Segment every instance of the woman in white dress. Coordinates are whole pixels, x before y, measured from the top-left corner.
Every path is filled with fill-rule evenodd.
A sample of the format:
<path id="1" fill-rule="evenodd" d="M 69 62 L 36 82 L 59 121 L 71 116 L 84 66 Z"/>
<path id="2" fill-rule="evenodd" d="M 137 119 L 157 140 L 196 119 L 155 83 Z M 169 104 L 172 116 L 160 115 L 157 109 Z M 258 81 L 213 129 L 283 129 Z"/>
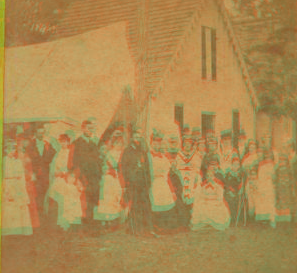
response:
<path id="1" fill-rule="evenodd" d="M 33 231 L 32 226 L 29 209 L 30 200 L 26 188 L 26 183 L 24 166 L 22 161 L 17 157 L 16 142 L 12 140 L 8 140 L 5 144 L 5 152 L 6 154 L 3 159 L 3 179 L 2 208 L 2 227 L 1 232 L 3 236 L 8 235 L 32 235 Z"/>
<path id="2" fill-rule="evenodd" d="M 67 166 L 69 157 L 69 146 L 70 140 L 67 135 L 64 134 L 59 137 L 59 141 L 61 148 L 55 159 L 53 163 L 53 174 L 52 172 L 53 179 L 49 191 L 49 197 L 53 199 L 57 204 L 57 208 L 51 208 L 53 209 L 57 209 L 57 225 L 61 227 L 66 230 L 73 224 L 80 224 L 82 215 L 82 209 L 80 197 L 83 190 L 81 183 L 78 179 L 76 174 L 69 171 Z"/>
<path id="3" fill-rule="evenodd" d="M 150 196 L 151 206 L 153 214 L 153 222 L 156 227 L 158 232 L 162 232 L 168 229 L 172 229 L 173 208 L 174 208 L 176 199 L 169 175 L 171 164 L 170 162 L 162 152 L 162 144 L 163 138 L 162 134 L 158 133 L 153 133 L 151 140 L 151 149 L 149 159 L 150 159 L 151 171 L 152 183 L 150 191 Z"/>
<path id="4" fill-rule="evenodd" d="M 199 184 L 195 191 L 193 209 L 191 221 L 191 230 L 198 230 L 208 225 L 209 225 L 218 230 L 224 230 L 229 227 L 230 223 L 230 212 L 227 204 L 224 199 L 224 184 L 223 182 L 216 173 L 217 168 L 219 163 L 216 156 L 209 160 L 207 170 L 206 179 Z"/>
<path id="5" fill-rule="evenodd" d="M 121 202 L 122 200 L 123 192 L 122 185 L 120 181 L 119 170 L 119 164 L 123 152 L 124 146 L 123 132 L 120 130 L 115 130 L 112 136 L 106 152 L 104 163 L 103 171 L 103 175 L 100 184 L 100 190 L 99 203 L 98 207 L 94 211 L 94 219 L 102 221 L 103 225 L 107 224 L 108 225 L 115 224 L 114 220 L 119 220 L 123 209 Z"/>

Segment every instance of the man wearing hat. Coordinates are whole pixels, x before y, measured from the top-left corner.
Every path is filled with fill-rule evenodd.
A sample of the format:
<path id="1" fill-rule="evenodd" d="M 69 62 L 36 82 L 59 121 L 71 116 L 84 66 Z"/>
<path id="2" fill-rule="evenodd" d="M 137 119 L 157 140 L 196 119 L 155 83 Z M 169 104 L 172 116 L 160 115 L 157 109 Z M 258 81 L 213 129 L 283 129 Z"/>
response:
<path id="1" fill-rule="evenodd" d="M 232 147 L 232 131 L 229 129 L 221 132 L 221 141 L 220 154 L 219 152 L 220 158 L 220 166 L 223 172 L 225 173 L 228 168 L 231 168 L 232 164 L 232 158 L 233 154 L 237 154 L 237 150 Z"/>
<path id="2" fill-rule="evenodd" d="M 153 230 L 152 219 L 151 204 L 149 194 L 151 186 L 151 180 L 152 180 L 149 160 L 149 156 L 145 148 L 143 133 L 140 127 L 134 127 L 132 134 L 132 138 L 131 142 L 125 150 L 124 150 L 120 165 L 123 178 L 125 182 L 125 188 L 124 199 L 130 208 L 128 219 L 128 233 L 135 235 L 154 234 Z"/>
<path id="3" fill-rule="evenodd" d="M 193 195 L 194 193 L 194 189 L 199 180 L 200 176 L 199 175 L 199 171 L 197 167 L 198 163 L 197 162 L 198 158 L 196 154 L 192 151 L 193 140 L 191 135 L 184 135 L 183 140 L 183 146 L 182 151 L 179 152 L 176 159 L 176 168 L 178 172 L 180 177 L 180 181 L 182 185 L 182 192 L 177 194 L 181 194 L 183 202 L 181 209 L 180 207 L 181 215 L 181 220 L 180 224 L 185 227 L 188 227 L 191 215 L 192 206 L 194 199 Z"/>
<path id="4" fill-rule="evenodd" d="M 98 145 L 99 141 L 98 137 L 96 136 L 97 124 L 95 118 L 90 118 L 90 119 L 83 121 L 81 128 L 82 128 L 82 135 L 79 137 L 72 143 L 69 156 L 68 169 L 73 170 L 78 170 L 80 173 L 80 179 L 85 189 L 84 194 L 82 198 L 83 207 L 85 207 L 84 215 L 85 217 L 81 220 L 85 229 L 89 228 L 96 223 L 93 220 L 93 212 L 94 208 L 98 205 L 99 197 L 99 184 L 101 172 L 101 168 L 99 158 L 99 149 Z"/>

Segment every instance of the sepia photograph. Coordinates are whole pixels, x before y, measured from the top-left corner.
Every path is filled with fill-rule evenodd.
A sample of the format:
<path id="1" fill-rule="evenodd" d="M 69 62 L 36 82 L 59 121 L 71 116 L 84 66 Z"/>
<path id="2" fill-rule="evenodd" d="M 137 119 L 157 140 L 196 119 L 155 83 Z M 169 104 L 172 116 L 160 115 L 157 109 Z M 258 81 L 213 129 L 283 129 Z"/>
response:
<path id="1" fill-rule="evenodd" d="M 1 273 L 119 273 L 123 272 L 190 273 L 297 273 L 297 0 L 7 0 L 0 2 L 4 15 L 0 22 L 0 54 L 0 68 L 2 80 L 1 154 Z"/>

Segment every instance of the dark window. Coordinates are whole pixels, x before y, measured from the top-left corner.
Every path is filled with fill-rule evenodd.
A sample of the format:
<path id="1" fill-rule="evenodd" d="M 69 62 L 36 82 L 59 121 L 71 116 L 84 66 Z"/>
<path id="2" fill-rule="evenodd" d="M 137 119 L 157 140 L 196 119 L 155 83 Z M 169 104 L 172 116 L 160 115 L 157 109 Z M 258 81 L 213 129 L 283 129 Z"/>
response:
<path id="1" fill-rule="evenodd" d="M 217 74 L 216 67 L 216 31 L 215 29 L 211 29 L 211 55 L 212 71 L 212 80 L 216 80 L 216 72 Z"/>
<path id="2" fill-rule="evenodd" d="M 212 131 L 215 133 L 215 113 L 209 112 L 206 112 L 202 113 L 202 136 L 205 137 L 206 137 L 207 132 Z"/>
<path id="3" fill-rule="evenodd" d="M 233 110 L 232 115 L 232 121 L 233 137 L 233 147 L 237 149 L 238 149 L 238 139 L 240 128 L 240 115 L 238 110 Z"/>
<path id="4" fill-rule="evenodd" d="M 184 109 L 183 104 L 175 104 L 174 114 L 175 116 L 175 123 L 178 124 L 181 131 L 183 130 L 184 122 Z"/>
<path id="5" fill-rule="evenodd" d="M 206 63 L 206 27 L 202 26 L 202 46 L 201 44 L 202 48 L 202 79 L 206 79 L 207 78 Z"/>
<path id="6" fill-rule="evenodd" d="M 202 66 L 202 79 L 216 80 L 217 75 L 216 60 L 216 31 L 214 28 L 210 28 L 205 26 L 202 26 L 201 38 Z"/>

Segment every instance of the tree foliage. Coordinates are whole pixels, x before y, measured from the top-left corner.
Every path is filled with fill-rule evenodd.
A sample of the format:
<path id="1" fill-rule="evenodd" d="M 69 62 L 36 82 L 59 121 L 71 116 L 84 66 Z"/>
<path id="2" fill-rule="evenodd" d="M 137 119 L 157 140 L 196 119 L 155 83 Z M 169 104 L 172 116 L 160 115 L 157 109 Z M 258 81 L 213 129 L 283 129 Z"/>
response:
<path id="1" fill-rule="evenodd" d="M 276 29 L 266 38 L 253 45 L 245 52 L 245 56 L 250 75 L 253 81 L 263 110 L 269 114 L 274 115 L 287 115 L 297 120 L 297 40 L 296 41 L 297 33 L 296 23 L 297 13 L 297 1 L 287 0 L 232 0 L 234 5 L 235 13 L 233 10 L 233 16 L 254 19 L 255 22 L 260 20 L 269 18 L 274 19 L 278 19 L 278 24 Z"/>
<path id="2" fill-rule="evenodd" d="M 61 18 L 67 6 L 77 0 L 61 0 L 57 1 L 53 0 L 10 0 L 6 1 L 5 20 L 6 37 L 5 38 L 6 46 L 11 46 L 31 44 L 31 43 L 47 41 L 50 37 L 50 36 L 56 32 L 57 24 Z"/>

